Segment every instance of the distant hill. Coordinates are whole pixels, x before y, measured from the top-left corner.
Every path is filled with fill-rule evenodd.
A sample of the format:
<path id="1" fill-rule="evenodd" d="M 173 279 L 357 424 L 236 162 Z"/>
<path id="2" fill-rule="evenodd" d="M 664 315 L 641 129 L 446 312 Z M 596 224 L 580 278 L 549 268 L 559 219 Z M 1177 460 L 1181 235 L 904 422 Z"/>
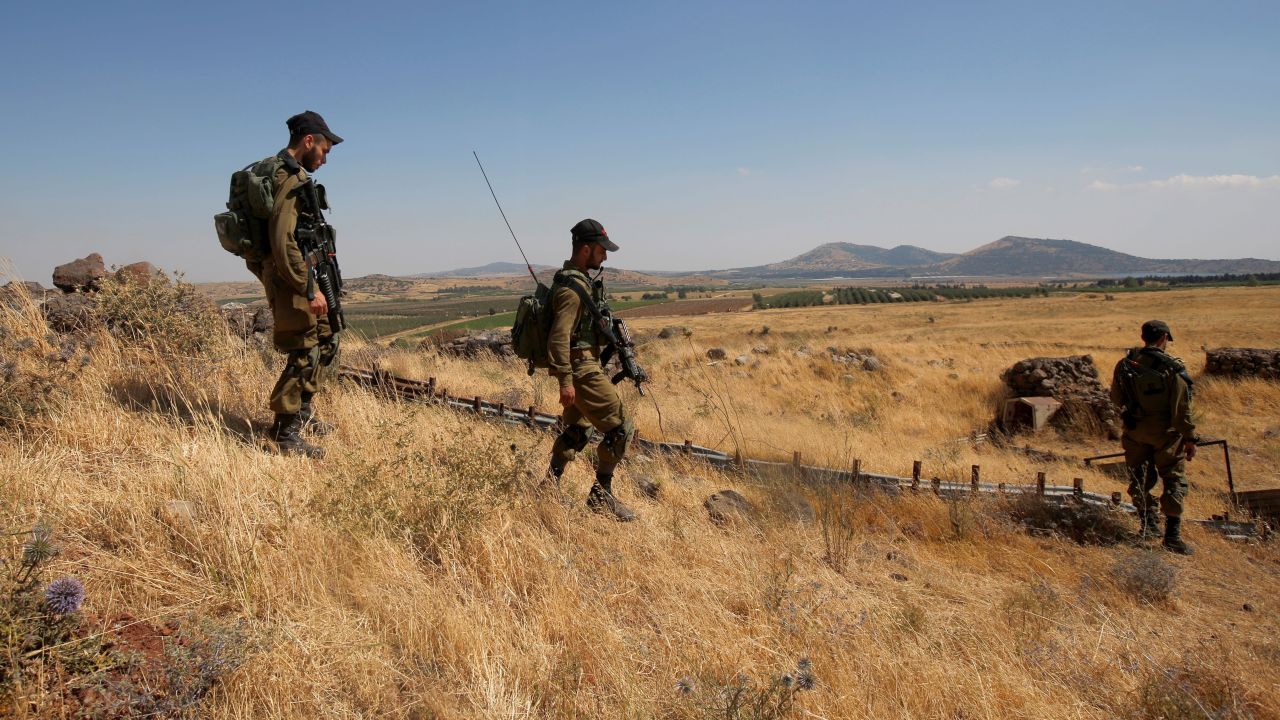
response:
<path id="1" fill-rule="evenodd" d="M 446 271 L 423 273 L 411 276 L 417 278 L 440 277 L 489 277 L 527 274 L 527 267 L 524 263 L 504 262 L 494 262 L 486 265 L 476 267 L 460 268 Z M 541 272 L 548 269 L 554 270 L 553 266 L 533 264 L 535 272 Z"/>
<path id="2" fill-rule="evenodd" d="M 941 253 L 910 245 L 901 245 L 891 249 L 840 242 L 824 244 L 788 260 L 767 265 L 707 272 L 709 276 L 725 279 L 795 279 L 850 275 L 864 277 L 931 276 L 1026 277 L 1072 276 L 1109 276 L 1129 274 L 1204 274 L 1280 272 L 1280 262 L 1253 258 L 1204 260 L 1200 259 L 1148 259 L 1077 241 L 1007 236 L 963 254 Z"/>
<path id="3" fill-rule="evenodd" d="M 929 274 L 952 275 L 1002 276 L 1110 275 L 1123 274 L 1172 274 L 1189 273 L 1200 274 L 1270 272 L 1280 271 L 1280 262 L 1252 258 L 1207 260 L 1149 259 L 1110 250 L 1102 247 L 1075 241 L 1007 236 L 996 241 L 927 268 Z"/>
<path id="4" fill-rule="evenodd" d="M 910 245 L 900 245 L 891 249 L 843 242 L 834 242 L 821 245 L 805 253 L 785 261 L 754 268 L 742 268 L 744 272 L 757 271 L 770 274 L 788 274 L 811 271 L 822 273 L 860 271 L 882 268 L 899 268 L 923 266 L 940 262 L 956 256 L 952 254 L 941 253 Z"/>

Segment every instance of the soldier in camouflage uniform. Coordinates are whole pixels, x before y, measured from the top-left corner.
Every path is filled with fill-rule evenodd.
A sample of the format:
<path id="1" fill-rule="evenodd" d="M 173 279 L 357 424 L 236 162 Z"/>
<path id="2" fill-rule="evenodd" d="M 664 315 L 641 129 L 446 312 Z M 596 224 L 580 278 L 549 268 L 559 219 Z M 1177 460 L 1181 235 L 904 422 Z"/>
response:
<path id="1" fill-rule="evenodd" d="M 1168 324 L 1153 319 L 1143 324 L 1141 334 L 1145 346 L 1132 349 L 1116 366 L 1111 387 L 1111 400 L 1121 408 L 1125 428 L 1121 440 L 1131 481 L 1128 493 L 1138 510 L 1144 536 L 1158 535 L 1159 521 L 1155 498 L 1151 494 L 1157 479 L 1146 472 L 1147 464 L 1152 462 L 1164 487 L 1159 506 L 1165 516 L 1164 548 L 1189 556 L 1193 550 L 1182 540 L 1180 532 L 1183 504 L 1188 488 L 1185 474 L 1186 462 L 1194 458 L 1198 440 L 1192 406 L 1193 383 L 1182 361 L 1164 352 L 1173 339 Z"/>
<path id="2" fill-rule="evenodd" d="M 328 298 L 312 283 L 312 299 L 308 299 L 310 272 L 295 236 L 300 221 L 309 222 L 309 213 L 320 211 L 306 208 L 295 190 L 326 162 L 328 152 L 343 139 L 332 132 L 319 114 L 307 111 L 289 118 L 287 125 L 290 132 L 289 145 L 277 155 L 283 163 L 276 172 L 274 205 L 268 223 L 269 254 L 259 262 L 248 263 L 250 269 L 262 283 L 274 317 L 274 344 L 278 352 L 287 354 L 286 365 L 271 394 L 270 407 L 276 416 L 271 435 L 282 452 L 316 458 L 323 457 L 323 449 L 307 442 L 301 434 L 305 430 L 321 436 L 333 428 L 317 417 L 312 406 L 312 399 L 336 361 L 339 343 L 328 322 Z"/>
<path id="3" fill-rule="evenodd" d="M 634 427 L 614 386 L 604 372 L 599 358 L 607 341 L 595 322 L 594 315 L 582 300 L 579 291 L 587 294 L 602 312 L 607 311 L 603 282 L 591 280 L 587 273 L 599 269 L 610 251 L 616 251 L 620 248 L 610 240 L 603 226 L 595 220 L 585 219 L 571 229 L 572 256 L 555 275 L 551 298 L 553 315 L 548 348 L 550 374 L 559 382 L 559 398 L 564 410 L 561 421 L 563 430 L 554 442 L 549 473 L 557 483 L 568 463 L 590 442 L 593 426 L 602 436 L 597 451 L 598 462 L 595 481 L 588 495 L 587 504 L 593 511 L 606 514 L 619 521 L 634 521 L 635 513 L 613 495 L 612 482 L 615 469 L 623 457 L 634 434 Z"/>

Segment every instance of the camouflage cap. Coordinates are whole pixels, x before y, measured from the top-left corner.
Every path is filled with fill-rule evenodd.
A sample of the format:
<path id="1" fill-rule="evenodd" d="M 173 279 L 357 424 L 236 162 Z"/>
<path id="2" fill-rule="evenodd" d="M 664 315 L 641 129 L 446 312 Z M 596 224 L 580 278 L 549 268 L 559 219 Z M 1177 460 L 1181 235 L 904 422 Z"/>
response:
<path id="1" fill-rule="evenodd" d="M 1152 341 L 1156 341 L 1163 335 L 1167 335 L 1170 342 L 1174 340 L 1168 324 L 1160 320 L 1149 320 L 1142 325 L 1141 334 L 1144 340 Z"/>
<path id="2" fill-rule="evenodd" d="M 598 243 L 611 253 L 619 250 L 619 246 L 610 240 L 605 229 L 601 223 L 593 219 L 588 218 L 577 223 L 571 229 L 571 236 L 573 241 L 581 243 Z"/>

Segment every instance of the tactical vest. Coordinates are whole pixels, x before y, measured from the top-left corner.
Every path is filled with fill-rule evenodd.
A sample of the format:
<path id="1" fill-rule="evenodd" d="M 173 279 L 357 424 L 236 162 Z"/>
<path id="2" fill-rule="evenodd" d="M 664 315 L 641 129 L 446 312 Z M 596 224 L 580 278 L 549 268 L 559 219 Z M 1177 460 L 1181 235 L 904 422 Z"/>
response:
<path id="1" fill-rule="evenodd" d="M 1180 375 L 1187 381 L 1189 393 L 1192 386 L 1181 361 L 1155 348 L 1133 348 L 1122 361 L 1128 409 L 1136 413 L 1137 417 L 1167 417 L 1172 409 L 1170 404 Z"/>
<path id="2" fill-rule="evenodd" d="M 570 348 L 598 348 L 605 344 L 596 326 L 591 312 L 580 303 L 577 321 L 571 335 Z M 587 275 L 566 263 L 565 267 L 556 273 L 553 280 L 553 287 L 564 286 L 574 283 L 584 288 L 598 307 L 604 308 L 605 295 L 602 282 L 597 287 Z"/>

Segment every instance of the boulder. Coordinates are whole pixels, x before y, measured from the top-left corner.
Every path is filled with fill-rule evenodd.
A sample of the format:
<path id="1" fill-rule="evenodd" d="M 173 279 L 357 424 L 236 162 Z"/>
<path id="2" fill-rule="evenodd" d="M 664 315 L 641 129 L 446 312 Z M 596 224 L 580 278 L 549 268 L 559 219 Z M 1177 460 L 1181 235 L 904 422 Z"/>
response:
<path id="1" fill-rule="evenodd" d="M 743 366 L 748 364 L 751 362 L 751 358 L 747 355 L 739 355 L 734 359 L 735 364 L 739 366 Z"/>
<path id="2" fill-rule="evenodd" d="M 102 256 L 96 252 L 90 255 L 56 267 L 53 272 L 52 281 L 56 287 L 68 293 L 82 291 L 96 290 L 100 282 L 107 274 Z"/>
<path id="3" fill-rule="evenodd" d="M 683 326 L 667 326 L 662 328 L 658 334 L 659 339 L 669 339 L 675 337 L 687 337 L 692 335 L 692 331 Z"/>
<path id="4" fill-rule="evenodd" d="M 15 301 L 24 296 L 28 298 L 33 302 L 38 304 L 44 301 L 53 292 L 34 281 L 21 281 L 13 280 L 0 287 L 0 304 L 16 304 Z"/>
<path id="5" fill-rule="evenodd" d="M 718 525 L 723 525 L 735 519 L 748 519 L 756 512 L 754 507 L 743 495 L 731 489 L 719 491 L 708 497 L 703 503 L 710 519 Z"/>
<path id="6" fill-rule="evenodd" d="M 78 294 L 55 295 L 49 296 L 42 307 L 46 321 L 50 328 L 56 332 L 69 333 L 84 329 L 94 322 L 94 314 L 96 307 L 96 301 L 90 296 Z"/>
<path id="7" fill-rule="evenodd" d="M 883 368 L 883 362 L 874 356 L 868 356 L 863 358 L 862 365 L 863 370 L 870 372 L 878 371 Z"/>
<path id="8" fill-rule="evenodd" d="M 223 305 L 220 309 L 223 316 L 233 334 L 244 339 L 248 339 L 252 336 L 270 334 L 273 329 L 273 316 L 269 306 L 253 306 L 235 302 Z"/>
<path id="9" fill-rule="evenodd" d="M 147 285 L 156 280 L 162 280 L 167 283 L 169 278 L 152 264 L 144 261 L 123 266 L 116 271 L 115 276 L 120 282 Z"/>
<path id="10" fill-rule="evenodd" d="M 718 347 L 707 349 L 706 354 L 706 358 L 713 360 L 723 360 L 727 358 L 727 353 L 725 349 Z"/>
<path id="11" fill-rule="evenodd" d="M 1206 350 L 1205 374 L 1236 378 L 1253 377 L 1276 380 L 1280 378 L 1280 349 L 1242 348 L 1219 348 Z"/>

